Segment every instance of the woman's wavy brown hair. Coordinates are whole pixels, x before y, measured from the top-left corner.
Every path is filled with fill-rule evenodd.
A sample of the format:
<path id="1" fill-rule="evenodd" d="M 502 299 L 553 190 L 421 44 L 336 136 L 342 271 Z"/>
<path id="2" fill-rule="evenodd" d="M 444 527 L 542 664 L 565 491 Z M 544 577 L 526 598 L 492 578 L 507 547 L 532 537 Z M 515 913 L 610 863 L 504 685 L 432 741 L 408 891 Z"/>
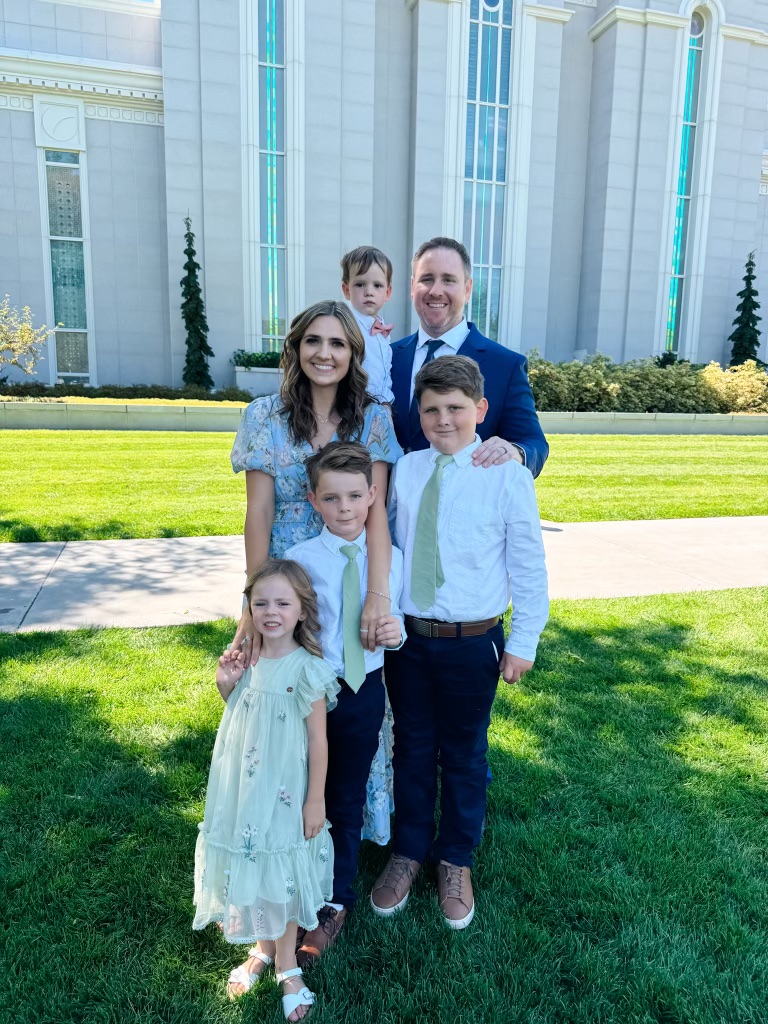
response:
<path id="1" fill-rule="evenodd" d="M 365 355 L 365 343 L 356 319 L 346 304 L 333 300 L 323 300 L 312 305 L 297 315 L 293 320 L 285 341 L 280 365 L 284 372 L 280 395 L 284 408 L 288 413 L 289 430 L 294 440 L 310 443 L 318 428 L 317 418 L 313 408 L 310 382 L 300 365 L 299 349 L 301 341 L 313 321 L 320 316 L 333 316 L 339 321 L 351 350 L 351 359 L 348 373 L 338 385 L 333 409 L 341 417 L 337 432 L 340 441 L 357 440 L 362 435 L 366 407 L 377 400 L 367 392 L 368 376 L 361 366 Z"/>
<path id="2" fill-rule="evenodd" d="M 307 573 L 299 563 L 285 559 L 268 559 L 248 577 L 244 592 L 249 607 L 253 588 L 258 584 L 275 576 L 281 576 L 285 578 L 298 597 L 305 618 L 297 622 L 294 632 L 294 639 L 311 654 L 322 658 L 322 648 L 319 640 L 320 626 L 318 611 L 317 596 Z"/>

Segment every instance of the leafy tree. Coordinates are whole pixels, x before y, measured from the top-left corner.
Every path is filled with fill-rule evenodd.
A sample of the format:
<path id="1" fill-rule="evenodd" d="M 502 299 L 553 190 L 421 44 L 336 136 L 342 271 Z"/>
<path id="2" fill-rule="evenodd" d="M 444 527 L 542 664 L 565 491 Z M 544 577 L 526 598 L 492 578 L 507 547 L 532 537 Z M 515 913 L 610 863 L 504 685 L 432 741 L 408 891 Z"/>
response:
<path id="1" fill-rule="evenodd" d="M 731 366 L 739 365 L 748 360 L 757 360 L 760 332 L 756 325 L 762 318 L 755 312 L 761 305 L 756 301 L 758 293 L 754 288 L 755 274 L 754 251 L 749 254 L 744 278 L 745 286 L 737 295 L 742 300 L 737 307 L 738 317 L 732 322 L 736 329 L 727 340 L 733 342 L 730 361 Z"/>
<path id="2" fill-rule="evenodd" d="M 20 369 L 26 374 L 33 374 L 36 363 L 42 354 L 41 349 L 47 339 L 54 331 L 43 326 L 35 329 L 32 324 L 33 318 L 30 307 L 24 305 L 19 316 L 17 308 L 10 305 L 10 296 L 6 294 L 0 304 L 0 370 L 4 366 L 14 366 Z"/>
<path id="3" fill-rule="evenodd" d="M 195 260 L 194 235 L 191 229 L 191 220 L 188 215 L 185 219 L 186 232 L 185 237 L 186 246 L 184 253 L 187 258 L 184 265 L 185 275 L 180 281 L 183 299 L 181 306 L 182 315 L 187 333 L 185 366 L 183 373 L 183 381 L 185 385 L 202 387 L 208 390 L 213 389 L 213 383 L 208 366 L 207 358 L 215 355 L 207 340 L 208 328 L 204 302 L 198 277 L 200 266 Z"/>

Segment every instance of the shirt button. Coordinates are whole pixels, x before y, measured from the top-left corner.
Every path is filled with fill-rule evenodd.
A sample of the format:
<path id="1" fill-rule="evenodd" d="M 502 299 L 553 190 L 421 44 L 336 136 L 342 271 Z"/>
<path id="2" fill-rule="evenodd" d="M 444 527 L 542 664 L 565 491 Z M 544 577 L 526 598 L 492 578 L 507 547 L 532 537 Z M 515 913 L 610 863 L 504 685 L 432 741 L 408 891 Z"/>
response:
<path id="1" fill-rule="evenodd" d="M 287 687 L 287 691 L 288 693 L 292 693 L 293 691 L 293 687 L 289 687 L 291 686 Z"/>

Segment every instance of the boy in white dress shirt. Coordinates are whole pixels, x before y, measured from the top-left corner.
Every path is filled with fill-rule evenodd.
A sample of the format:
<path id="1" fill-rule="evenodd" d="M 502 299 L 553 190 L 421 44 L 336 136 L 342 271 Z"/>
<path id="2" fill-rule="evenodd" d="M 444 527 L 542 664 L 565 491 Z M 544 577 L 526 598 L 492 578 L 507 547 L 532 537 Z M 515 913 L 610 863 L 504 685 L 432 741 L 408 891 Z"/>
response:
<path id="1" fill-rule="evenodd" d="M 325 794 L 327 819 L 331 822 L 334 847 L 334 890 L 331 903 L 319 911 L 317 928 L 306 934 L 297 955 L 300 965 L 307 968 L 337 936 L 355 899 L 353 884 L 357 871 L 367 782 L 384 715 L 385 693 L 382 678 L 384 648 L 395 649 L 403 645 L 405 634 L 399 604 L 403 581 L 403 555 L 393 547 L 389 585 L 390 614 L 379 621 L 376 630 L 377 649 L 372 653 L 361 645 L 361 613 L 368 587 L 368 566 L 365 523 L 376 494 L 369 450 L 358 442 L 331 442 L 306 462 L 310 489 L 308 498 L 325 523 L 320 535 L 289 548 L 284 557 L 297 561 L 307 570 L 317 594 L 324 660 L 335 670 L 341 686 L 337 706 L 327 720 L 328 760 Z"/>
<path id="2" fill-rule="evenodd" d="M 371 891 L 373 911 L 385 917 L 403 908 L 420 865 L 431 855 L 436 862 L 440 910 L 449 928 L 464 929 L 475 915 L 471 875 L 474 848 L 479 844 L 486 805 L 487 731 L 500 672 L 507 683 L 515 683 L 533 666 L 538 640 L 548 618 L 547 575 L 532 474 L 514 460 L 480 473 L 472 466 L 472 454 L 480 442 L 474 427 L 483 420 L 488 406 L 478 363 L 464 356 L 445 356 L 425 364 L 415 379 L 422 428 L 431 448 L 405 455 L 396 465 L 391 486 L 389 511 L 395 541 L 405 556 L 403 601 L 408 640 L 395 658 L 386 657 L 387 688 L 394 715 L 394 779 L 395 825 L 392 857 Z M 439 762 L 441 782 L 439 834 L 435 837 L 434 819 Z M 511 598 L 513 607 L 511 631 L 505 644 L 502 619 Z"/>
<path id="3" fill-rule="evenodd" d="M 385 324 L 379 314 L 381 309 L 391 296 L 392 288 L 392 263 L 382 251 L 372 246 L 360 246 L 344 255 L 341 260 L 342 280 L 342 293 L 349 304 L 361 330 L 365 343 L 365 356 L 362 367 L 369 375 L 368 392 L 382 403 L 391 405 L 394 400 L 391 375 L 392 353 L 388 339 L 394 324 Z"/>

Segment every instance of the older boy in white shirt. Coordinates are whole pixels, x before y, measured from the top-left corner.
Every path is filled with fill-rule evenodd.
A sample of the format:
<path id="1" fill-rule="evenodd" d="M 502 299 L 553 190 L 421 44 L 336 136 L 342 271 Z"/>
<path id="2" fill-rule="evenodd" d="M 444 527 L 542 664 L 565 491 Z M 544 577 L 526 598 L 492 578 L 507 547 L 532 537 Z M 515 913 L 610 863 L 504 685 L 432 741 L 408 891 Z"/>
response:
<path id="1" fill-rule="evenodd" d="M 417 374 L 415 388 L 422 428 L 431 448 L 405 455 L 396 465 L 392 482 L 389 512 L 395 541 L 405 558 L 402 606 L 410 638 L 396 657 L 386 659 L 387 687 L 395 719 L 394 792 L 396 815 L 392 857 L 371 891 L 373 911 L 385 917 L 403 908 L 418 870 L 429 854 L 436 861 L 440 909 L 449 928 L 465 928 L 475 915 L 471 875 L 474 848 L 479 844 L 486 805 L 487 731 L 500 671 L 506 682 L 515 683 L 533 666 L 539 637 L 548 619 L 547 580 L 541 531 L 532 474 L 514 460 L 477 474 L 471 455 L 481 441 L 474 430 L 487 411 L 478 363 L 464 356 L 445 356 L 427 363 Z M 441 790 L 439 834 L 435 837 L 434 819 L 439 761 Z M 505 644 L 502 619 L 511 599 L 513 607 L 511 632 Z"/>
<path id="2" fill-rule="evenodd" d="M 306 462 L 310 488 L 308 498 L 325 523 L 320 535 L 289 548 L 284 557 L 297 561 L 307 570 L 317 594 L 323 657 L 336 673 L 341 687 L 336 708 L 327 720 L 328 760 L 325 794 L 327 819 L 331 822 L 334 847 L 334 890 L 331 903 L 318 912 L 319 926 L 305 936 L 298 952 L 299 963 L 306 968 L 336 938 L 355 899 L 353 884 L 357 871 L 367 781 L 384 715 L 385 695 L 382 673 L 385 648 L 397 649 L 404 641 L 403 617 L 398 605 L 403 586 L 403 555 L 393 547 L 389 584 L 390 614 L 379 621 L 376 630 L 376 650 L 371 652 L 361 643 L 361 613 L 368 587 L 368 564 L 365 523 L 376 494 L 369 450 L 358 442 L 331 442 Z"/>
<path id="3" fill-rule="evenodd" d="M 384 324 L 379 311 L 389 299 L 392 291 L 392 263 L 381 250 L 371 246 L 360 246 L 344 255 L 341 260 L 342 280 L 342 292 L 356 318 L 365 342 L 365 357 L 362 365 L 369 378 L 367 391 L 380 402 L 391 405 L 395 399 L 392 389 L 392 351 L 388 340 L 394 324 Z"/>

